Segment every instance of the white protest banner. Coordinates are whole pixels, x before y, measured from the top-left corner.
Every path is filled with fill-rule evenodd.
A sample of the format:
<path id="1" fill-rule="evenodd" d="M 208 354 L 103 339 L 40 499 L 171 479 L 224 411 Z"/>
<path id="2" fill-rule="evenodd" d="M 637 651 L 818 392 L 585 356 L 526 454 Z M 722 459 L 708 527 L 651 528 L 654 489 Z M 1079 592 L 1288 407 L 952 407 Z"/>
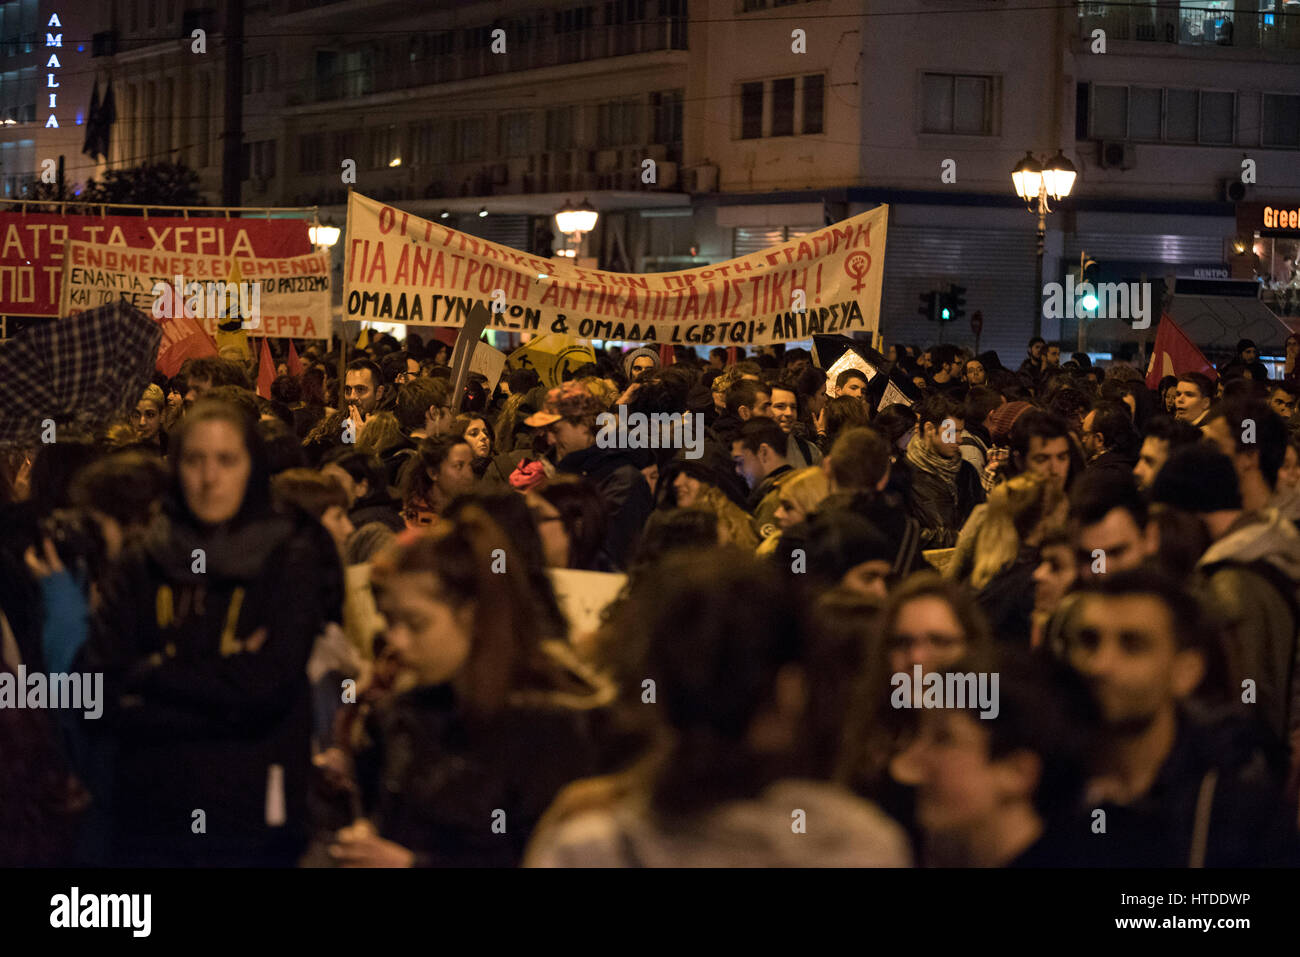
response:
<path id="1" fill-rule="evenodd" d="M 182 315 L 193 317 L 215 339 L 218 321 L 239 311 L 247 331 L 261 336 L 324 339 L 330 336 L 330 267 L 328 253 L 269 259 L 240 256 L 174 254 L 68 240 L 65 251 L 60 315 L 67 316 L 121 298 L 158 319 Z M 240 282 L 227 282 L 236 262 Z"/>
<path id="2" fill-rule="evenodd" d="M 344 316 L 349 319 L 461 327 L 475 304 L 491 309 L 490 328 L 571 335 L 580 338 L 697 345 L 764 344 L 806 339 L 815 334 L 873 332 L 878 326 L 888 208 L 883 206 L 757 253 L 705 267 L 672 273 L 624 274 L 582 268 L 562 260 L 541 258 L 469 235 L 355 193 L 350 193 L 346 245 Z"/>
<path id="3" fill-rule="evenodd" d="M 471 358 L 470 371 L 484 376 L 487 381 L 486 388 L 489 395 L 493 392 L 505 368 L 507 360 L 506 354 L 484 342 L 479 342 Z"/>

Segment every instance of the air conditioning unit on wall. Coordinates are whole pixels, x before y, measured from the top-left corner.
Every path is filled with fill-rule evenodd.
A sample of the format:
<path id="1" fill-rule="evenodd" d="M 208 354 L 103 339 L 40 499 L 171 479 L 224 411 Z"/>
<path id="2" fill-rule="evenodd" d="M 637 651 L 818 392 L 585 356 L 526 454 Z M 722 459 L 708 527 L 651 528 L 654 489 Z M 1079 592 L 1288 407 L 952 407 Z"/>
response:
<path id="1" fill-rule="evenodd" d="M 1220 181 L 1220 198 L 1226 202 L 1242 202 L 1248 197 L 1248 187 L 1238 178 L 1228 178 Z"/>
<path id="2" fill-rule="evenodd" d="M 1127 170 L 1136 167 L 1136 151 L 1133 145 L 1117 141 L 1099 141 L 1098 146 L 1098 164 L 1101 168 Z"/>

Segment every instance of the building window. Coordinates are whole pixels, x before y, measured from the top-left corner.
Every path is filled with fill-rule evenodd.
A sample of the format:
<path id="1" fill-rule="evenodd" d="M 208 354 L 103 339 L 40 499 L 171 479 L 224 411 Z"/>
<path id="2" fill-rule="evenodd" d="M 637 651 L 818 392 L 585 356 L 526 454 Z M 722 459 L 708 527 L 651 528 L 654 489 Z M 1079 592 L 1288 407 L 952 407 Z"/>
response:
<path id="1" fill-rule="evenodd" d="M 761 138 L 762 134 L 763 122 L 763 82 L 752 82 L 743 84 L 741 90 L 741 139 Z"/>
<path id="2" fill-rule="evenodd" d="M 816 74 L 804 77 L 803 101 L 803 134 L 815 134 L 824 132 L 823 120 L 824 108 L 825 76 L 821 74 Z"/>
<path id="3" fill-rule="evenodd" d="M 994 131 L 994 77 L 989 76 L 925 73 L 922 80 L 923 116 L 922 132 L 973 135 L 992 135 Z"/>
<path id="4" fill-rule="evenodd" d="M 370 130 L 370 168 L 375 169 L 383 169 L 388 168 L 393 160 L 401 158 L 401 150 L 397 127 L 392 125 L 384 127 L 375 127 Z"/>
<path id="5" fill-rule="evenodd" d="M 548 151 L 566 150 L 574 147 L 575 122 L 575 108 L 570 106 L 548 109 L 546 115 L 545 145 Z"/>
<path id="6" fill-rule="evenodd" d="M 1300 95 L 1264 94 L 1262 98 L 1262 145 L 1268 146 L 1300 148 Z"/>
<path id="7" fill-rule="evenodd" d="M 303 173 L 320 173 L 326 169 L 325 156 L 325 141 L 324 134 L 318 133 L 300 135 L 299 142 L 299 171 Z"/>
<path id="8" fill-rule="evenodd" d="M 270 58 L 267 54 L 244 59 L 244 92 L 249 95 L 266 91 L 271 83 L 270 68 Z"/>
<path id="9" fill-rule="evenodd" d="M 752 82 L 741 84 L 740 120 L 740 139 L 822 133 L 824 128 L 824 74 Z M 766 128 L 764 122 L 765 113 L 768 117 Z"/>
<path id="10" fill-rule="evenodd" d="M 454 141 L 456 150 L 455 159 L 460 162 L 478 161 L 485 156 L 485 123 L 483 117 L 470 117 L 456 120 Z"/>
<path id="11" fill-rule="evenodd" d="M 683 105 L 684 89 L 651 93 L 651 106 L 653 118 L 652 143 L 669 145 L 682 143 Z"/>
<path id="12" fill-rule="evenodd" d="M 1177 144 L 1231 145 L 1235 142 L 1236 96 L 1233 92 L 1190 89 L 1113 86 L 1093 84 L 1081 101 L 1081 106 L 1088 114 L 1087 130 L 1091 139 Z"/>
<path id="13" fill-rule="evenodd" d="M 633 100 L 607 102 L 601 104 L 598 111 L 598 147 L 605 148 L 638 144 L 642 139 L 640 119 L 640 102 Z"/>
<path id="14" fill-rule="evenodd" d="M 500 119 L 499 137 L 501 154 L 508 158 L 526 156 L 531 150 L 531 114 L 527 112 L 516 112 L 503 115 Z"/>
<path id="15" fill-rule="evenodd" d="M 275 177 L 276 157 L 276 143 L 273 139 L 244 144 L 242 158 L 242 178 L 246 180 L 250 179 L 269 180 Z"/>
<path id="16" fill-rule="evenodd" d="M 772 81 L 772 101 L 771 136 L 794 136 L 794 107 L 795 101 L 794 90 L 795 78 L 784 78 Z"/>

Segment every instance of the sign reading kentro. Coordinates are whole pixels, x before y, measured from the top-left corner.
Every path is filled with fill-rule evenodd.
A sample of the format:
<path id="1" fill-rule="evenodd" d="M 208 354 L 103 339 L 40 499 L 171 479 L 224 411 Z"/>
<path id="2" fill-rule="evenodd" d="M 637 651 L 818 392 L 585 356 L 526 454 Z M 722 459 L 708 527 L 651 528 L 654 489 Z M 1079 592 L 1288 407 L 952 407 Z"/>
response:
<path id="1" fill-rule="evenodd" d="M 884 206 L 763 251 L 704 268 L 672 273 L 626 274 L 584 269 L 568 262 L 540 258 L 445 227 L 352 192 L 349 203 L 344 300 L 346 319 L 460 327 L 477 302 L 491 310 L 493 327 L 582 338 L 689 344 L 762 344 L 806 339 L 815 334 L 873 332 L 878 326 L 888 209 Z"/>
<path id="2" fill-rule="evenodd" d="M 308 224 L 303 219 L 277 219 L 273 220 L 161 217 L 58 215 L 10 211 L 0 212 L 0 314 L 25 317 L 51 317 L 58 316 L 64 245 L 69 240 L 180 255 L 273 258 L 301 256 L 314 252 L 308 237 Z"/>

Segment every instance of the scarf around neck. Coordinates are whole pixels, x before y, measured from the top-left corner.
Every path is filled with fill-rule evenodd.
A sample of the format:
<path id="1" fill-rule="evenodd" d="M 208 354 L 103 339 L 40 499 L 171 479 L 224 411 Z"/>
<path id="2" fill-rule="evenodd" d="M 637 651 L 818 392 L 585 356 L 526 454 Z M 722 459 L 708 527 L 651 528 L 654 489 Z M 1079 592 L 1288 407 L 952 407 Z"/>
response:
<path id="1" fill-rule="evenodd" d="M 955 490 L 956 476 L 963 460 L 959 455 L 949 459 L 933 450 L 925 439 L 918 433 L 907 446 L 906 455 L 908 462 L 919 470 L 935 474 Z"/>

